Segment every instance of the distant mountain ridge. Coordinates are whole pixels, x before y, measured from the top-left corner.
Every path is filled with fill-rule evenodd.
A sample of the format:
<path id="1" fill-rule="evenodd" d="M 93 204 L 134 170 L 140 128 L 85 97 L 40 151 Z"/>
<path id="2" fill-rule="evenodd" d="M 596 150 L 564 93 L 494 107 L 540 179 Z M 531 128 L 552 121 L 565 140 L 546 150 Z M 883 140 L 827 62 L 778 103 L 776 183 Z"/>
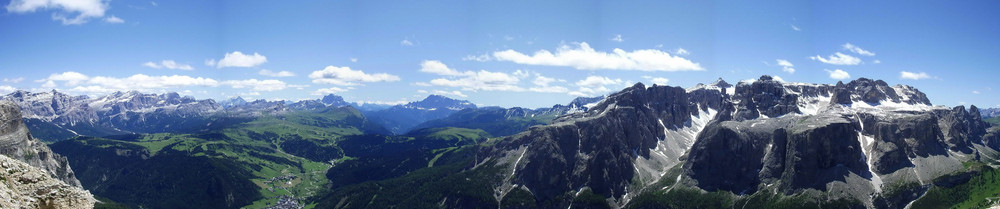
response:
<path id="1" fill-rule="evenodd" d="M 37 138 L 47 141 L 58 141 L 80 135 L 101 136 L 142 133 L 179 132 L 197 131 L 213 124 L 227 123 L 232 119 L 257 117 L 274 114 L 283 114 L 290 111 L 305 110 L 315 110 L 328 107 L 351 106 L 365 106 L 370 109 L 376 107 L 372 105 L 360 105 L 346 102 L 340 97 L 332 94 L 316 100 L 303 100 L 295 102 L 257 100 L 249 102 L 240 97 L 234 97 L 219 104 L 211 99 L 198 100 L 189 96 L 181 96 L 177 93 L 149 94 L 136 91 L 117 92 L 94 98 L 87 96 L 72 96 L 55 90 L 46 92 L 29 92 L 21 90 L 6 95 L 0 96 L 0 100 L 12 101 L 23 109 L 25 123 Z"/>
<path id="2" fill-rule="evenodd" d="M 465 100 L 458 100 L 438 95 L 430 95 L 424 99 L 395 106 L 385 109 L 366 113 L 366 117 L 390 130 L 393 134 L 402 134 L 408 132 L 414 127 L 421 123 L 432 120 L 446 117 L 460 110 L 478 107 L 474 104 Z"/>
<path id="3" fill-rule="evenodd" d="M 444 118 L 427 121 L 416 126 L 412 129 L 415 131 L 426 128 L 443 127 L 454 127 L 476 129 L 481 129 L 489 133 L 494 136 L 505 136 L 515 134 L 523 131 L 532 126 L 548 124 L 557 117 L 569 113 L 582 112 L 595 105 L 605 97 L 599 96 L 597 97 L 580 97 L 576 98 L 566 105 L 557 104 L 549 108 L 542 108 L 532 109 L 517 107 L 508 108 L 496 107 L 485 107 L 465 109 L 454 113 Z"/>

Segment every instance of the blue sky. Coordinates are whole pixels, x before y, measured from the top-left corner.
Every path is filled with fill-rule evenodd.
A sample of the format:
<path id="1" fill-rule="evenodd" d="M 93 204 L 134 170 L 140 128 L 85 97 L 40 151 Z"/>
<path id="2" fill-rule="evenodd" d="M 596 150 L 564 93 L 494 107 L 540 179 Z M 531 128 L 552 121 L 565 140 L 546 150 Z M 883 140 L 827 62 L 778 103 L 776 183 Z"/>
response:
<path id="1" fill-rule="evenodd" d="M 882 79 L 891 84 L 909 84 L 928 94 L 934 104 L 953 106 L 967 103 L 990 108 L 1000 106 L 997 60 L 1000 56 L 1000 1 L 923 2 L 905 1 L 768 2 L 726 1 L 708 2 L 676 1 L 638 1 L 616 2 L 588 1 L 335 1 L 311 2 L 239 1 L 181 1 L 17 0 L 1 2 L 0 18 L 0 94 L 18 89 L 41 91 L 56 89 L 74 94 L 100 95 L 119 90 L 158 92 L 174 91 L 200 98 L 223 99 L 239 95 L 255 99 L 313 99 L 332 92 L 350 101 L 397 103 L 421 99 L 429 94 L 440 94 L 485 105 L 537 107 L 566 103 L 577 96 L 594 96 L 613 92 L 638 82 L 688 87 L 721 77 L 732 83 L 769 74 L 790 82 L 833 83 L 864 77 Z"/>

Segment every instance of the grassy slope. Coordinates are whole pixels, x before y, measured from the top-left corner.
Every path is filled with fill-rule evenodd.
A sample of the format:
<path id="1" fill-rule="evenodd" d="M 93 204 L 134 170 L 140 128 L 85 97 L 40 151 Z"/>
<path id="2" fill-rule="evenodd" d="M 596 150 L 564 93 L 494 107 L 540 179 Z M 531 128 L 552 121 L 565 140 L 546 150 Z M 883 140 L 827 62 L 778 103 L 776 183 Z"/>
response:
<path id="1" fill-rule="evenodd" d="M 968 166 L 971 166 L 974 174 L 967 182 L 950 187 L 942 186 L 934 186 L 922 197 L 913 203 L 911 208 L 987 208 L 994 204 L 987 202 L 987 198 L 991 198 L 995 201 L 1000 199 L 1000 170 L 978 163 L 974 163 Z"/>
<path id="2" fill-rule="evenodd" d="M 54 145 L 64 152 L 73 152 L 78 165 L 90 161 L 105 161 L 119 154 L 122 146 L 149 159 L 173 157 L 183 161 L 191 159 L 213 159 L 236 165 L 216 172 L 229 173 L 243 173 L 247 175 L 233 177 L 232 181 L 237 182 L 244 180 L 255 189 L 249 190 L 223 190 L 245 194 L 256 199 L 247 203 L 246 208 L 263 208 L 274 204 L 284 196 L 292 196 L 304 200 L 326 190 L 330 182 L 326 175 L 332 164 L 339 166 L 333 173 L 342 174 L 356 173 L 372 179 L 347 179 L 344 185 L 401 176 L 416 170 L 437 165 L 452 165 L 469 153 L 459 147 L 485 141 L 489 134 L 481 130 L 454 128 L 433 128 L 407 136 L 386 136 L 369 134 L 385 131 L 369 124 L 357 110 L 340 108 L 320 111 L 294 112 L 276 116 L 264 116 L 242 124 L 208 132 L 188 134 L 163 133 L 140 135 L 123 135 L 104 138 L 83 137 Z M 156 208 L 188 206 L 172 201 L 166 203 L 162 201 L 176 195 L 157 196 L 129 193 L 128 186 L 150 181 L 174 181 L 187 176 L 193 170 L 177 169 L 173 171 L 155 170 L 156 166 L 163 166 L 164 162 L 154 165 L 136 155 L 126 163 L 112 162 L 100 165 L 80 166 L 86 183 L 116 188 L 109 190 L 94 190 L 99 194 L 126 205 Z M 153 167 L 151 173 L 137 173 L 132 176 L 100 180 L 109 170 L 113 173 L 130 169 L 138 164 Z M 188 182 L 184 187 L 167 194 L 199 190 L 202 184 Z M 191 203 L 216 202 L 220 200 L 201 200 L 196 197 L 192 197 Z M 371 175 L 370 169 L 379 170 L 381 175 Z M 143 188 L 154 193 L 162 188 Z M 309 208 L 316 206 L 300 200 Z M 175 162 L 180 166 L 187 162 Z"/>
<path id="3" fill-rule="evenodd" d="M 320 111 L 294 112 L 279 116 L 265 116 L 246 123 L 221 130 L 195 134 L 170 134 L 166 133 L 109 137 L 113 139 L 83 137 L 58 145 L 64 152 L 80 151 L 84 146 L 93 151 L 107 153 L 109 157 L 101 157 L 96 153 L 75 153 L 82 159 L 99 160 L 107 160 L 118 152 L 117 147 L 126 146 L 135 153 L 148 153 L 146 157 L 150 159 L 166 154 L 185 160 L 195 158 L 218 159 L 238 166 L 232 170 L 224 170 L 219 172 L 247 173 L 246 179 L 258 188 L 254 191 L 243 191 L 249 195 L 259 194 L 260 199 L 247 206 L 247 208 L 263 208 L 278 201 L 279 197 L 288 195 L 303 198 L 309 197 L 324 189 L 327 183 L 325 172 L 330 166 L 326 161 L 331 159 L 318 160 L 322 155 L 313 160 L 286 153 L 281 145 L 287 140 L 294 139 L 308 142 L 316 145 L 315 150 L 339 153 L 335 143 L 346 136 L 363 134 L 371 128 L 356 110 L 339 108 Z M 119 178 L 120 182 L 100 182 L 113 187 L 119 185 L 124 187 L 151 178 L 164 178 L 168 180 L 186 175 L 182 173 L 147 173 L 139 176 L 131 176 Z M 110 195 L 106 197 L 129 205 L 151 204 L 147 207 L 166 207 L 153 201 L 138 201 L 147 197 L 120 196 Z M 95 175 L 104 175 L 102 169 L 119 170 L 128 170 L 132 164 L 123 164 L 116 167 L 116 163 L 109 163 L 100 168 L 96 167 L 89 173 Z M 135 163 L 148 164 L 147 160 L 135 160 Z M 295 176 L 287 179 L 273 180 L 284 176 Z M 187 185 L 193 187 L 202 185 Z"/>
<path id="4" fill-rule="evenodd" d="M 996 126 L 999 125 L 1000 125 L 1000 117 L 994 117 L 990 118 L 987 118 L 983 120 L 985 121 Z"/>

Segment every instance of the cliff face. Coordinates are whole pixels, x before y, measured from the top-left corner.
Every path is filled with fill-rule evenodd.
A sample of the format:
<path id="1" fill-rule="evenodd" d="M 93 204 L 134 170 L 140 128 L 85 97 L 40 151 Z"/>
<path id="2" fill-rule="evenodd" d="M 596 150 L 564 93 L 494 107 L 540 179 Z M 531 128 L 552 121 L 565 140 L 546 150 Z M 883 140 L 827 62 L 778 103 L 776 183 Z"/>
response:
<path id="1" fill-rule="evenodd" d="M 38 168 L 50 177 L 64 182 L 68 185 L 79 188 L 81 186 L 67 162 L 66 158 L 54 153 L 42 142 L 33 138 L 24 124 L 19 106 L 9 101 L 0 101 L 0 154 L 15 160 L 23 162 L 31 166 Z"/>
<path id="2" fill-rule="evenodd" d="M 875 208 L 901 208 L 922 194 L 934 179 L 963 171 L 963 163 L 983 158 L 996 158 L 996 150 L 1000 148 L 1000 128 L 992 128 L 980 119 L 983 115 L 978 108 L 933 106 L 924 94 L 914 88 L 902 85 L 890 86 L 883 81 L 861 78 L 854 81 L 834 85 L 784 82 L 764 75 L 758 80 L 730 85 L 724 82 L 687 88 L 637 85 L 613 94 L 585 112 L 567 114 L 556 119 L 549 125 L 531 127 L 528 131 L 498 140 L 494 146 L 483 148 L 477 158 L 475 168 L 491 161 L 497 166 L 510 168 L 494 189 L 497 202 L 501 203 L 510 192 L 521 190 L 534 196 L 537 202 L 565 207 L 584 189 L 608 198 L 608 202 L 619 207 L 628 206 L 632 198 L 641 193 L 667 192 L 674 188 L 694 188 L 706 191 L 727 191 L 737 195 L 750 195 L 759 192 L 787 195 L 806 194 L 822 194 L 829 200 L 847 200 L 860 207 Z"/>
<path id="3" fill-rule="evenodd" d="M 85 208 L 94 208 L 95 200 L 91 194 L 77 186 L 71 186 L 62 181 L 50 177 L 48 172 L 8 157 L 0 155 L 0 169 L 5 172 L 0 172 L 0 208 L 70 208 L 74 209 Z"/>

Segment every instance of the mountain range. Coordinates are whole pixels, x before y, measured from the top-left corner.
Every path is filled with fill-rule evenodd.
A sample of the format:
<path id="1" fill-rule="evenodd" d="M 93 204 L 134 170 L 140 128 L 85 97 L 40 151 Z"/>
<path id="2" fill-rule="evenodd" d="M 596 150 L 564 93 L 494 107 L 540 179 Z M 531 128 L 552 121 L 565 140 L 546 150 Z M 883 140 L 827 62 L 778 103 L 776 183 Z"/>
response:
<path id="1" fill-rule="evenodd" d="M 134 208 L 294 208 L 306 206 L 320 208 L 787 208 L 925 208 L 990 206 L 984 201 L 1000 189 L 1000 127 L 988 123 L 991 111 L 972 106 L 934 106 L 924 93 L 913 87 L 864 78 L 833 84 L 795 83 L 764 76 L 731 84 L 722 79 L 686 88 L 638 83 L 604 97 L 578 98 L 565 105 L 537 109 L 486 107 L 437 95 L 418 101 L 387 107 L 347 102 L 337 95 L 294 102 L 257 100 L 248 102 L 238 97 L 219 103 L 166 93 L 118 92 L 101 97 L 69 96 L 56 91 L 32 93 L 20 91 L 1 97 L 20 106 L 29 135 L 50 137 L 52 151 L 64 157 L 83 187 L 104 201 Z"/>
<path id="2" fill-rule="evenodd" d="M 902 85 L 890 86 L 883 81 L 863 78 L 833 85 L 783 82 L 764 76 L 754 81 L 744 81 L 732 86 L 722 82 L 690 88 L 638 84 L 611 95 L 587 111 L 562 115 L 547 125 L 534 127 L 522 133 L 489 141 L 480 146 L 475 158 L 458 168 L 431 178 L 416 176 L 361 185 L 332 192 L 319 207 L 355 208 L 408 206 L 464 208 L 473 207 L 527 208 L 599 207 L 616 208 L 764 208 L 768 207 L 929 208 L 961 204 L 980 204 L 989 193 L 975 188 L 999 188 L 995 182 L 999 144 L 998 130 L 984 123 L 978 108 L 933 106 L 924 94 L 915 88 Z M 957 191 L 963 196 L 948 198 L 947 191 Z M 406 184 L 407 181 L 427 181 L 420 185 Z M 994 182 L 981 186 L 973 182 Z M 376 196 L 383 201 L 369 202 Z M 474 185 L 465 187 L 452 184 Z"/>

